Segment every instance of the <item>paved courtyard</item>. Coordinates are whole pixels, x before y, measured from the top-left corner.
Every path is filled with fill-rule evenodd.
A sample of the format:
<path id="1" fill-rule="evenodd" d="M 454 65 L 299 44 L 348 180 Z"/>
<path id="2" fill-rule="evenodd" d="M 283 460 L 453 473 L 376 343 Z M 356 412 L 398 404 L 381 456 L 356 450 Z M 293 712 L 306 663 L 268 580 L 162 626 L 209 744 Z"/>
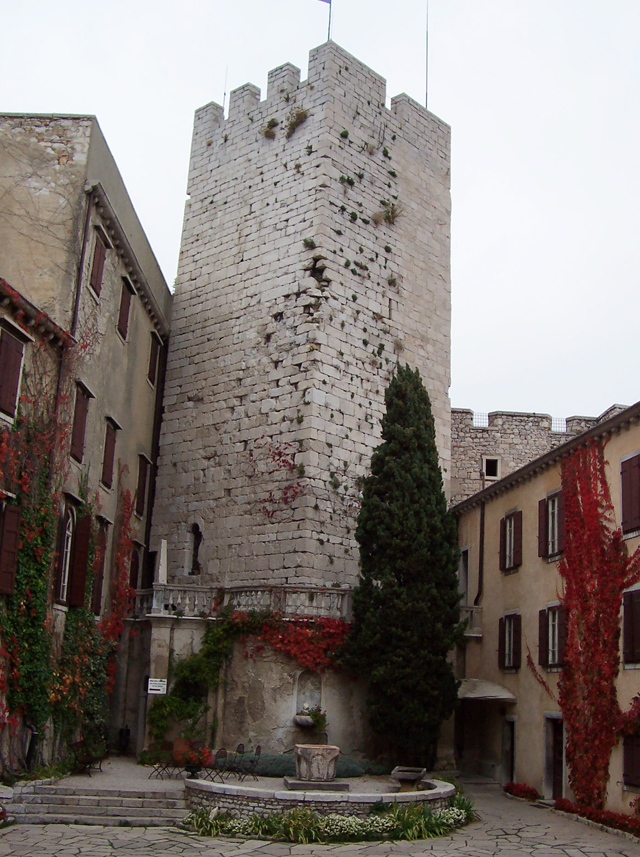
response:
<path id="1" fill-rule="evenodd" d="M 375 857 L 426 855 L 431 857 L 521 857 L 528 854 L 537 857 L 640 857 L 640 844 L 601 831 L 543 809 L 505 798 L 496 786 L 467 786 L 467 792 L 474 800 L 482 819 L 448 837 L 416 842 L 347 844 L 343 845 L 291 845 L 261 841 L 209 839 L 192 836 L 173 829 L 92 827 L 53 825 L 28 825 L 14 826 L 0 832 L 0 857 L 77 857 L 158 857 L 163 854 L 181 857 L 242 857 L 253 854 L 271 857 Z"/>

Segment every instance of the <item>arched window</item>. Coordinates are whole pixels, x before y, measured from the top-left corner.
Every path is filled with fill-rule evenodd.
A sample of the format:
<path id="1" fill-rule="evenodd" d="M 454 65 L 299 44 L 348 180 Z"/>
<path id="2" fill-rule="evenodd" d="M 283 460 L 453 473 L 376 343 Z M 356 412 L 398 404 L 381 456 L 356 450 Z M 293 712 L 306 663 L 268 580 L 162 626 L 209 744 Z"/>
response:
<path id="1" fill-rule="evenodd" d="M 71 507 L 67 507 L 64 520 L 63 527 L 62 545 L 60 559 L 59 588 L 59 600 L 66 604 L 68 589 L 70 568 L 71 564 L 73 540 L 75 525 L 75 515 L 74 511 Z"/>

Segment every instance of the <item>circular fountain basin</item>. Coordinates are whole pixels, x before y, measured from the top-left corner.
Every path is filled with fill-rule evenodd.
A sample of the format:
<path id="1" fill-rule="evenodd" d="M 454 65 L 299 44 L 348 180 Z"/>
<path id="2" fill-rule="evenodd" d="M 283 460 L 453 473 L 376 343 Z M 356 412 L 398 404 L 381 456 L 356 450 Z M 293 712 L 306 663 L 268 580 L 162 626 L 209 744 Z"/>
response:
<path id="1" fill-rule="evenodd" d="M 251 785 L 236 783 L 215 783 L 199 780 L 185 780 L 185 799 L 190 810 L 218 807 L 238 815 L 265 815 L 297 808 L 306 808 L 322 814 L 337 813 L 343 815 L 355 815 L 363 817 L 369 814 L 372 806 L 377 803 L 428 803 L 430 809 L 446 808 L 449 800 L 455 793 L 455 788 L 452 784 L 435 779 L 425 782 L 425 787 L 405 792 L 393 791 L 399 787 L 388 777 L 367 777 L 336 780 L 350 785 L 350 792 L 302 791 L 292 791 L 285 789 L 281 779 L 262 777 Z"/>

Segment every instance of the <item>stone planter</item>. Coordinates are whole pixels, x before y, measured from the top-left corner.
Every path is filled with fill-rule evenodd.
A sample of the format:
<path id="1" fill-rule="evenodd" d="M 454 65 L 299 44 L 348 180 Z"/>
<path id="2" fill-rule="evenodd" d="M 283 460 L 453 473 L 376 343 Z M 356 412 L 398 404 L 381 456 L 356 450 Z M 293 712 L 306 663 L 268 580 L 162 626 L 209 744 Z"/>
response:
<path id="1" fill-rule="evenodd" d="M 426 773 L 426 769 L 424 768 L 396 766 L 391 773 L 391 777 L 399 783 L 401 792 L 416 790 L 419 786 Z"/>
<path id="2" fill-rule="evenodd" d="M 314 723 L 313 718 L 307 715 L 296 714 L 293 719 L 296 726 L 303 728 L 314 728 Z"/>
<path id="3" fill-rule="evenodd" d="M 340 748 L 333 745 L 322 745 L 296 744 L 294 748 L 296 765 L 296 775 L 299 780 L 325 782 L 331 781 L 335 778 L 337 762 L 340 754 Z"/>

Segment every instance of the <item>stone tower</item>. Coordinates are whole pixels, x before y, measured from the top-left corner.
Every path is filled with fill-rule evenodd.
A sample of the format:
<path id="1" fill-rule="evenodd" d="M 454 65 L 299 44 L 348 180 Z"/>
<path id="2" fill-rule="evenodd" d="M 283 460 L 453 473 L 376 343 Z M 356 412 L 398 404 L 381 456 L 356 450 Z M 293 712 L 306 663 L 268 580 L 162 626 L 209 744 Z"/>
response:
<path id="1" fill-rule="evenodd" d="M 348 593 L 358 579 L 358 552 L 354 534 L 361 478 L 368 472 L 372 451 L 379 442 L 385 389 L 398 360 L 418 368 L 431 396 L 445 481 L 450 462 L 450 128 L 403 93 L 385 107 L 385 80 L 330 41 L 310 52 L 308 80 L 290 63 L 269 72 L 266 100 L 250 83 L 231 93 L 228 119 L 213 102 L 196 112 L 167 376 L 153 537 L 156 548 L 166 541 L 167 564 L 161 563 L 159 583 L 168 582 L 153 611 L 207 612 L 216 593 L 240 607 L 266 607 L 286 614 L 348 615 Z"/>

